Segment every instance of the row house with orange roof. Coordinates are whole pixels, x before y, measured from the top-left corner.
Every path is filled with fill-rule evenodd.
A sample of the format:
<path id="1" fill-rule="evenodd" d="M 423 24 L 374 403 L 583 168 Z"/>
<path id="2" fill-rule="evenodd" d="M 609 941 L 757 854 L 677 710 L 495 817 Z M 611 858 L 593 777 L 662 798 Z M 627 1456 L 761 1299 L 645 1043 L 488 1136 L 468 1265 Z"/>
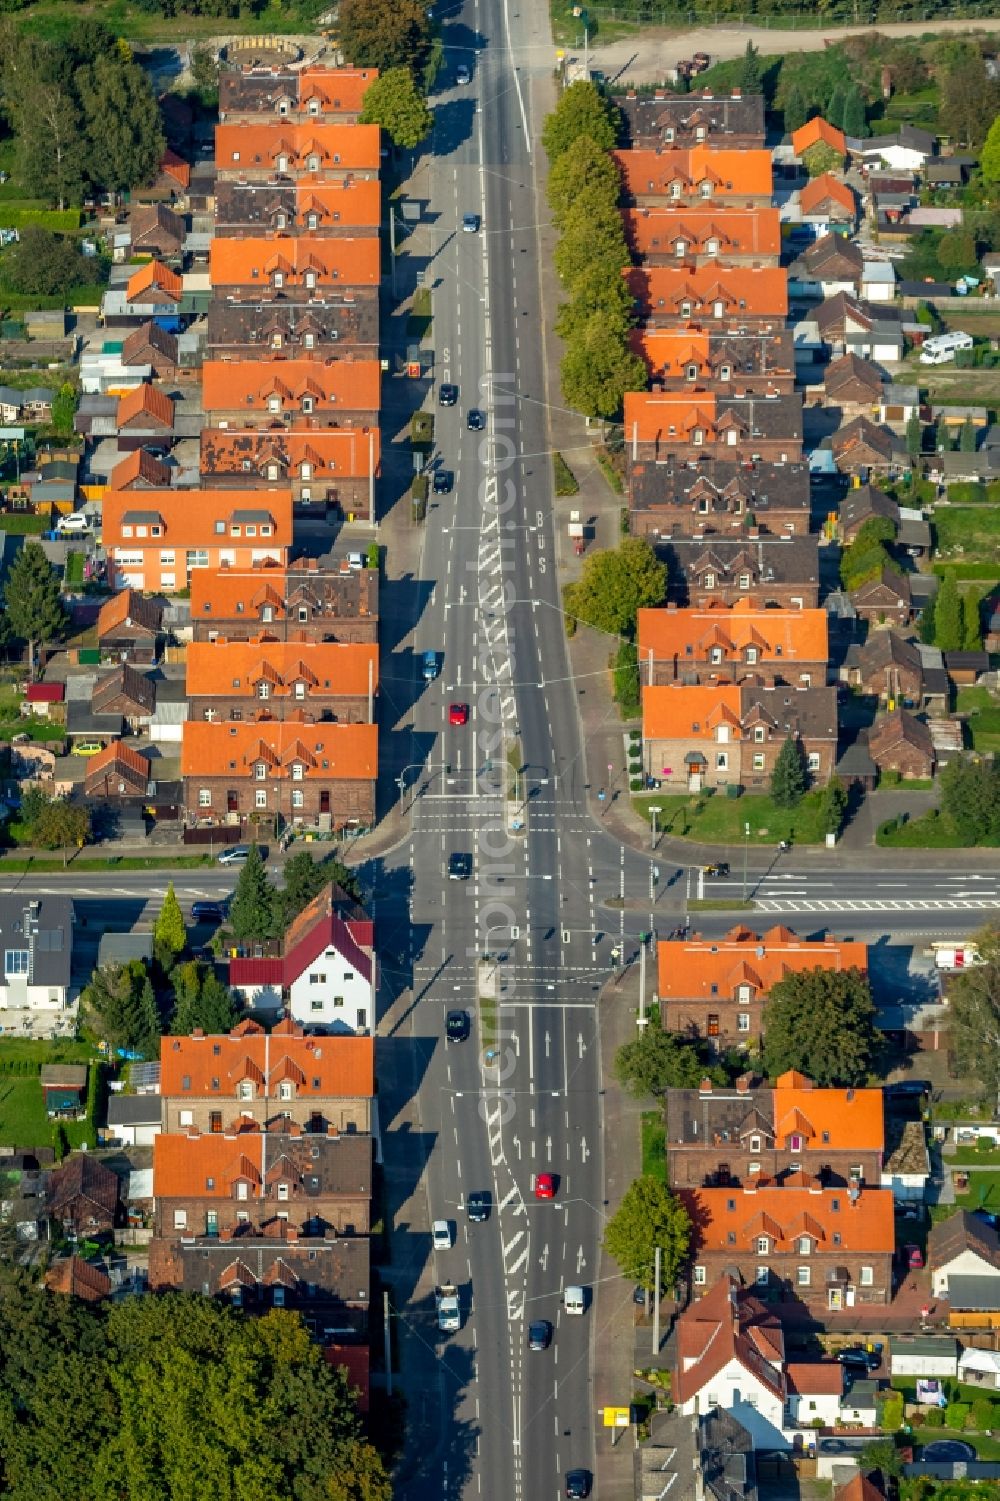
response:
<path id="1" fill-rule="evenodd" d="M 219 120 L 224 123 L 266 124 L 275 120 L 307 121 L 330 120 L 339 124 L 357 124 L 367 90 L 378 77 L 378 70 L 373 68 L 307 66 L 299 69 L 265 67 L 222 71 L 219 82 Z"/>
<path id="2" fill-rule="evenodd" d="M 685 149 L 627 150 L 614 151 L 613 156 L 621 175 L 623 203 L 639 207 L 652 206 L 662 201 L 691 206 L 719 203 L 745 207 L 770 207 L 773 185 L 771 153 L 765 149 L 737 150 L 724 148 L 716 149 L 708 142 Z"/>
<path id="3" fill-rule="evenodd" d="M 185 809 L 189 823 L 243 826 L 274 823 L 334 829 L 371 827 L 375 820 L 375 792 L 378 764 L 378 730 L 376 724 L 335 722 L 305 723 L 291 720 L 251 723 L 189 721 L 184 725 L 181 760 Z"/>
<path id="4" fill-rule="evenodd" d="M 740 924 L 719 939 L 703 939 L 696 934 L 684 939 L 662 941 L 658 946 L 658 988 L 662 1023 L 666 1031 L 709 1040 L 712 1047 L 721 1052 L 733 1046 L 756 1046 L 762 1035 L 762 1016 L 772 987 L 787 976 L 818 969 L 868 974 L 867 946 L 862 942 L 839 940 L 832 935 L 817 940 L 801 938 L 788 928 L 778 926 L 760 934 Z M 766 1161 L 752 1152 L 752 1160 Z"/>
<path id="5" fill-rule="evenodd" d="M 245 490 L 179 489 L 107 492 L 102 506 L 102 534 L 113 587 L 172 593 L 189 586 L 191 576 L 197 569 L 224 566 L 248 568 L 265 561 L 286 565 L 292 541 L 292 497 L 289 488 Z"/>
<path id="6" fill-rule="evenodd" d="M 220 429 L 296 429 L 300 432 L 376 425 L 380 404 L 380 365 L 378 360 L 325 360 L 315 357 L 243 363 L 213 360 L 205 361 L 202 368 L 202 406 L 211 426 Z"/>
<path id="7" fill-rule="evenodd" d="M 695 322 L 679 326 L 640 327 L 631 332 L 632 350 L 645 361 L 651 381 L 664 389 L 707 390 L 738 392 L 793 391 L 795 379 L 794 345 L 791 329 L 773 330 L 720 331 L 709 324 Z"/>
<path id="8" fill-rule="evenodd" d="M 679 94 L 662 89 L 640 94 L 632 89 L 613 98 L 623 118 L 630 148 L 635 149 L 688 149 L 700 145 L 736 151 L 760 150 L 765 144 L 764 98 L 760 95 L 746 95 L 737 87 L 723 94 L 707 88 Z"/>
<path id="9" fill-rule="evenodd" d="M 101 321 L 107 329 L 132 328 L 137 324 L 152 320 L 165 320 L 169 322 L 179 319 L 183 292 L 182 276 L 154 258 L 133 271 L 122 284 L 109 286 L 101 299 Z"/>
<path id="10" fill-rule="evenodd" d="M 355 289 L 325 289 L 323 296 L 304 303 L 279 302 L 258 296 L 235 301 L 228 297 L 214 299 L 208 304 L 206 350 L 210 359 L 239 362 L 312 357 L 323 359 L 370 359 L 378 357 L 379 323 L 377 298 L 357 295 Z"/>
<path id="11" fill-rule="evenodd" d="M 837 747 L 837 690 L 833 687 L 768 687 L 747 682 L 692 685 L 677 683 L 642 688 L 642 737 L 645 774 L 659 784 L 688 793 L 737 786 L 756 792 L 766 792 L 781 748 L 789 737 L 798 744 L 813 784 L 825 785 L 834 770 Z"/>
<path id="12" fill-rule="evenodd" d="M 769 1084 L 744 1073 L 733 1084 L 720 1086 L 706 1077 L 697 1088 L 667 1090 L 665 1108 L 668 1179 L 673 1188 L 739 1186 L 753 1179 L 767 1179 L 779 1183 L 801 1171 L 820 1180 L 824 1187 L 845 1187 L 859 1183 L 879 1188 L 885 1151 L 882 1089 L 878 1088 L 822 1088 L 800 1073 L 788 1071 Z M 731 989 L 749 982 L 731 968 L 724 981 Z M 746 962 L 747 971 L 753 972 L 753 960 Z"/>
<path id="13" fill-rule="evenodd" d="M 792 1297 L 818 1310 L 839 1312 L 864 1305 L 889 1304 L 893 1292 L 894 1208 L 892 1191 L 851 1182 L 846 1188 L 824 1186 L 819 1179 L 805 1171 L 787 1175 L 781 1182 L 755 1177 L 738 1186 L 682 1189 L 679 1194 L 692 1220 L 692 1279 L 696 1292 L 732 1271 L 759 1293 Z"/>
<path id="14" fill-rule="evenodd" d="M 730 267 L 708 259 L 696 267 L 674 264 L 634 267 L 626 272 L 626 281 L 640 320 L 654 327 L 685 325 L 693 321 L 733 331 L 749 329 L 781 330 L 788 311 L 788 276 L 781 266 Z"/>
<path id="15" fill-rule="evenodd" d="M 224 568 L 194 572 L 191 582 L 191 614 L 193 642 L 268 640 L 299 643 L 320 642 L 375 643 L 378 638 L 379 604 L 379 572 L 373 569 L 335 571 L 320 568 L 315 559 L 299 559 L 287 567 L 262 565 L 249 569 Z"/>
<path id="16" fill-rule="evenodd" d="M 623 213 L 626 240 L 633 258 L 639 263 L 654 267 L 673 265 L 697 266 L 714 261 L 726 267 L 778 266 L 782 249 L 779 212 L 776 208 L 714 207 L 710 209 L 679 207 L 667 203 L 639 208 L 626 208 Z"/>
<path id="17" fill-rule="evenodd" d="M 268 1031 L 258 1021 L 247 1019 L 223 1035 L 194 1034 L 161 1038 L 160 1067 L 161 1126 L 164 1133 L 226 1134 L 246 1129 L 287 1131 L 293 1124 L 309 1135 L 370 1135 L 373 1130 L 375 1081 L 374 1038 L 357 1036 L 320 1037 L 306 1034 L 301 1024 L 284 1019 Z"/>
<path id="18" fill-rule="evenodd" d="M 261 301 L 279 300 L 306 303 L 331 291 L 350 288 L 356 297 L 377 301 L 380 276 L 380 250 L 377 236 L 330 238 L 307 236 L 296 238 L 213 238 L 209 256 L 209 281 L 214 296 Z"/>
<path id="19" fill-rule="evenodd" d="M 246 641 L 191 642 L 186 654 L 186 690 L 191 720 L 263 723 L 270 721 L 371 723 L 374 718 L 374 702 L 378 687 L 378 644 L 282 641 L 257 637 Z"/>
<path id="20" fill-rule="evenodd" d="M 220 489 L 243 489 L 256 484 L 266 487 L 276 483 L 289 486 L 299 514 L 335 510 L 352 520 L 372 515 L 374 487 L 380 468 L 380 433 L 377 427 L 353 426 L 340 429 L 228 431 L 211 428 L 201 431 L 200 468 L 203 484 Z"/>
<path id="21" fill-rule="evenodd" d="M 743 599 L 728 608 L 720 604 L 707 608 L 643 608 L 638 611 L 637 650 L 643 681 L 651 685 L 677 683 L 702 684 L 751 682 L 805 687 L 825 683 L 829 656 L 827 614 L 824 609 L 762 609 Z"/>
<path id="22" fill-rule="evenodd" d="M 302 122 L 278 120 L 264 124 L 229 122 L 217 125 L 215 131 L 215 161 L 218 181 L 264 182 L 284 179 L 292 181 L 306 177 L 333 182 L 350 178 L 373 180 L 378 179 L 380 164 L 380 128 L 375 125 L 346 124 L 312 119 Z"/>
<path id="23" fill-rule="evenodd" d="M 728 391 L 655 390 L 647 392 L 626 392 L 624 402 L 624 433 L 628 463 L 657 463 L 685 458 L 690 454 L 711 458 L 792 463 L 802 459 L 802 401 L 799 392 L 770 392 L 736 395 Z"/>
<path id="24" fill-rule="evenodd" d="M 260 183 L 227 179 L 218 184 L 215 197 L 215 235 L 223 237 L 243 237 L 264 234 L 323 237 L 378 233 L 381 215 L 381 186 L 377 179 L 345 179 L 334 182 L 315 182 L 304 178 L 294 182 Z"/>
<path id="25" fill-rule="evenodd" d="M 176 403 L 159 385 L 144 382 L 123 395 L 118 400 L 116 419 L 119 451 L 123 453 L 143 449 L 149 442 L 160 446 L 169 445 L 172 441 L 175 429 Z"/>

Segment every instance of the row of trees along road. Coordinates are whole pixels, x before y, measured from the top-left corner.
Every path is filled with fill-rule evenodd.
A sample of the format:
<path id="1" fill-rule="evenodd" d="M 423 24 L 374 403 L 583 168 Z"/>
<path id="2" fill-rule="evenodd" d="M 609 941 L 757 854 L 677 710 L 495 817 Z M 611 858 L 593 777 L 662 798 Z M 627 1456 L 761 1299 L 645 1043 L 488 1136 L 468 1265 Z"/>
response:
<path id="1" fill-rule="evenodd" d="M 560 307 L 555 326 L 566 347 L 560 368 L 565 401 L 590 417 L 612 418 L 620 415 L 625 391 L 647 387 L 646 363 L 630 350 L 629 335 L 635 323 L 634 305 L 621 271 L 631 263 L 618 204 L 620 193 L 619 172 L 610 154 L 620 135 L 620 116 L 616 107 L 591 82 L 579 81 L 565 90 L 543 126 L 542 140 L 549 159 L 548 200 L 559 237 L 555 252 L 555 267 L 570 300 Z"/>

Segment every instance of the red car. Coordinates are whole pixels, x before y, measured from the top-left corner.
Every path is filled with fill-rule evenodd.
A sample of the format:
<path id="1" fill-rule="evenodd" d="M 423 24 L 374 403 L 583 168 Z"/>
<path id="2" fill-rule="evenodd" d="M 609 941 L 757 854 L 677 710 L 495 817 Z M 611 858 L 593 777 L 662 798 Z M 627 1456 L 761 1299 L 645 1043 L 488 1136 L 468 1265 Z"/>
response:
<path id="1" fill-rule="evenodd" d="M 469 708 L 467 704 L 461 703 L 452 703 L 449 709 L 449 721 L 451 725 L 465 726 L 468 722 L 469 716 Z"/>
<path id="2" fill-rule="evenodd" d="M 923 1255 L 919 1247 L 914 1244 L 908 1244 L 903 1247 L 909 1269 L 922 1269 L 924 1265 L 924 1260 Z"/>
<path id="3" fill-rule="evenodd" d="M 546 1172 L 537 1174 L 535 1181 L 535 1196 L 539 1199 L 553 1199 L 555 1195 L 555 1179 L 551 1173 Z"/>

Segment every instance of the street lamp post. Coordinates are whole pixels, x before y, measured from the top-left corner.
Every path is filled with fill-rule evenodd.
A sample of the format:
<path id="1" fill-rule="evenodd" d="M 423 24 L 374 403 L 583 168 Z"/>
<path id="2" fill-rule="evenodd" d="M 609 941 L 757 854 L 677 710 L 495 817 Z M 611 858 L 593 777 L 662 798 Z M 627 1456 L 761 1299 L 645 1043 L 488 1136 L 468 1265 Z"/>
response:
<path id="1" fill-rule="evenodd" d="M 745 842 L 744 846 L 743 879 L 743 901 L 747 901 L 748 860 L 748 849 L 750 830 L 750 826 L 749 822 L 745 822 L 744 829 Z"/>
<path id="2" fill-rule="evenodd" d="M 657 819 L 662 810 L 661 805 L 651 805 L 648 810 L 651 816 L 652 823 L 651 842 L 651 848 L 655 851 L 657 843 Z"/>

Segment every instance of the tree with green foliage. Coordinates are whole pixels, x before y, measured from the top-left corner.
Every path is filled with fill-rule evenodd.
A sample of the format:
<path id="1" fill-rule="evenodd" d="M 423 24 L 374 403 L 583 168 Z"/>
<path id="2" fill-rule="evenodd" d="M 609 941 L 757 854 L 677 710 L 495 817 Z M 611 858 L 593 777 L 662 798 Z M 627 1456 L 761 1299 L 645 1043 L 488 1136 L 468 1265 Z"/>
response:
<path id="1" fill-rule="evenodd" d="M 594 190 L 609 204 L 616 205 L 622 188 L 618 169 L 610 153 L 587 135 L 579 135 L 553 160 L 548 177 L 546 191 L 555 224 L 560 228 L 581 193 Z"/>
<path id="2" fill-rule="evenodd" d="M 843 155 L 824 141 L 818 141 L 803 152 L 802 161 L 810 178 L 829 173 L 839 172 L 843 166 Z"/>
<path id="3" fill-rule="evenodd" d="M 962 598 L 962 619 L 963 623 L 962 642 L 962 649 L 968 651 L 979 651 L 982 647 L 982 639 L 979 598 L 974 592 L 969 591 Z"/>
<path id="4" fill-rule="evenodd" d="M 922 447 L 922 427 L 918 412 L 913 412 L 907 421 L 905 435 L 907 451 L 911 466 L 915 466 L 920 458 Z"/>
<path id="5" fill-rule="evenodd" d="M 848 590 L 854 590 L 869 579 L 878 576 L 883 569 L 891 565 L 891 559 L 885 544 L 895 538 L 896 532 L 895 524 L 889 517 L 872 516 L 860 527 L 852 543 L 843 552 L 840 564 L 840 576 L 843 587 Z"/>
<path id="6" fill-rule="evenodd" d="M 625 1194 L 617 1211 L 606 1224 L 603 1244 L 605 1249 L 617 1263 L 623 1276 L 658 1296 L 674 1284 L 688 1256 L 691 1234 L 691 1221 L 683 1202 L 651 1175 L 644 1175 L 633 1182 Z M 655 1279 L 655 1254 L 658 1247 L 661 1253 L 661 1280 L 658 1288 Z"/>
<path id="7" fill-rule="evenodd" d="M 992 184 L 1000 183 L 1000 115 L 997 115 L 990 126 L 980 156 L 980 171 L 985 182 Z"/>
<path id="8" fill-rule="evenodd" d="M 383 73 L 402 67 L 408 67 L 417 75 L 421 75 L 429 55 L 431 40 L 431 22 L 424 0 L 341 0 L 338 23 L 340 47 L 346 61 L 355 67 L 376 68 Z"/>
<path id="9" fill-rule="evenodd" d="M 1000 1112 L 1000 926 L 992 924 L 976 935 L 975 941 L 982 964 L 967 967 L 952 977 L 948 991 L 950 1036 L 957 1063 L 962 1073 L 978 1080 L 992 1106 Z"/>
<path id="10" fill-rule="evenodd" d="M 904 1456 L 891 1437 L 887 1438 L 869 1440 L 857 1455 L 858 1471 L 863 1475 L 875 1471 L 880 1472 L 884 1484 L 902 1477 Z"/>
<path id="11" fill-rule="evenodd" d="M 596 551 L 585 560 L 580 580 L 566 587 L 564 594 L 566 610 L 581 623 L 613 636 L 634 640 L 638 609 L 662 604 L 666 586 L 666 568 L 645 538 L 626 537 L 617 549 Z"/>
<path id="12" fill-rule="evenodd" d="M 28 225 L 19 231 L 19 240 L 7 249 L 0 263 L 0 282 L 12 292 L 33 296 L 62 296 L 93 273 L 93 260 L 88 267 L 75 241 L 36 225 Z"/>
<path id="13" fill-rule="evenodd" d="M 171 880 L 168 885 L 163 904 L 157 917 L 154 932 L 154 942 L 157 948 L 173 960 L 186 950 L 188 940 L 183 915 Z"/>
<path id="14" fill-rule="evenodd" d="M 859 86 L 855 83 L 848 88 L 845 94 L 842 118 L 842 128 L 846 136 L 852 139 L 862 139 L 868 134 L 864 100 Z"/>
<path id="15" fill-rule="evenodd" d="M 367 87 L 359 123 L 380 125 L 396 146 L 413 150 L 433 131 L 434 117 L 416 86 L 410 67 L 401 66 L 388 70 Z"/>
<path id="16" fill-rule="evenodd" d="M 359 901 L 360 893 L 355 873 L 334 855 L 317 861 L 306 851 L 301 851 L 287 859 L 283 872 L 284 884 L 276 899 L 282 930 L 286 929 L 300 912 L 331 883 L 342 889 L 349 898 Z"/>
<path id="17" fill-rule="evenodd" d="M 827 834 L 839 834 L 843 824 L 848 805 L 848 796 L 843 783 L 839 777 L 832 776 L 822 793 L 821 807 L 823 831 Z"/>
<path id="18" fill-rule="evenodd" d="M 242 866 L 229 911 L 229 925 L 239 943 L 260 942 L 275 935 L 277 914 L 275 892 L 268 879 L 258 844 L 251 845 L 248 858 Z"/>
<path id="19" fill-rule="evenodd" d="M 564 286 L 571 289 L 581 275 L 595 265 L 601 268 L 609 281 L 621 280 L 623 268 L 629 265 L 629 254 L 625 240 L 621 214 L 616 203 L 608 201 L 600 187 L 581 189 L 576 201 L 565 215 L 561 234 L 554 250 L 554 264 Z"/>
<path id="20" fill-rule="evenodd" d="M 193 91 L 202 107 L 207 110 L 216 109 L 219 101 L 219 80 L 221 68 L 219 62 L 209 47 L 197 44 L 191 51 L 191 70 Z"/>
<path id="21" fill-rule="evenodd" d="M 940 775 L 941 811 L 950 820 L 963 844 L 969 847 L 990 843 L 1000 837 L 1000 766 L 992 756 L 977 757 L 963 756 L 947 762 Z"/>
<path id="22" fill-rule="evenodd" d="M 32 841 L 38 848 L 51 850 L 62 849 L 64 866 L 66 866 L 68 849 L 81 849 L 86 843 L 91 831 L 90 810 L 82 804 L 71 802 L 66 797 L 56 797 L 48 801 L 39 813 L 32 826 Z"/>
<path id="23" fill-rule="evenodd" d="M 782 808 L 794 808 L 801 800 L 807 789 L 807 769 L 801 743 L 796 736 L 789 734 L 783 744 L 774 765 L 770 783 L 770 795 L 776 806 Z"/>
<path id="24" fill-rule="evenodd" d="M 936 592 L 928 599 L 921 612 L 918 624 L 918 633 L 920 641 L 928 645 L 934 645 L 936 634 L 936 611 L 937 597 Z"/>
<path id="25" fill-rule="evenodd" d="M 648 374 L 645 362 L 630 349 L 624 336 L 606 324 L 602 318 L 595 316 L 589 320 L 565 351 L 560 366 L 562 390 L 567 404 L 576 408 L 586 416 L 613 419 L 620 416 L 626 391 L 646 389 Z"/>
<path id="26" fill-rule="evenodd" d="M 138 960 L 126 964 L 111 964 L 94 971 L 91 981 L 81 994 L 81 1007 L 85 1028 L 112 1050 L 136 1051 L 149 1058 L 158 1052 L 161 1028 L 159 1014 L 152 986 L 144 965 Z"/>
<path id="27" fill-rule="evenodd" d="M 73 421 L 77 408 L 79 398 L 77 388 L 69 382 L 63 382 L 53 400 L 51 422 L 57 436 L 68 439 L 74 435 Z"/>
<path id="28" fill-rule="evenodd" d="M 582 338 L 595 319 L 607 330 L 616 335 L 624 348 L 627 333 L 635 323 L 635 305 L 627 283 L 620 274 L 609 278 L 607 265 L 592 263 L 583 269 L 570 288 L 572 300 L 560 306 L 555 321 L 556 332 L 568 345 Z"/>
<path id="29" fill-rule="evenodd" d="M 982 53 L 967 47 L 955 60 L 945 73 L 941 83 L 938 110 L 939 128 L 957 143 L 977 151 L 984 143 L 991 123 L 996 116 L 1000 105 L 1000 85 L 989 76 Z"/>
<path id="30" fill-rule="evenodd" d="M 79 108 L 72 96 L 56 83 L 38 80 L 28 96 L 15 98 L 9 115 L 16 135 L 16 167 L 19 181 L 28 191 L 61 210 L 82 200 L 85 179 L 87 174 L 86 145 Z"/>
<path id="31" fill-rule="evenodd" d="M 943 651 L 956 651 L 961 649 L 963 628 L 961 599 L 954 571 L 950 569 L 945 575 L 937 592 L 935 606 L 935 644 Z"/>
<path id="32" fill-rule="evenodd" d="M 200 1028 L 207 1035 L 221 1035 L 229 1033 L 239 1020 L 240 1008 L 231 992 L 220 980 L 211 966 L 191 960 L 177 966 L 171 977 L 174 1000 L 170 1029 L 174 1035 L 189 1035 Z"/>
<path id="33" fill-rule="evenodd" d="M 696 1088 L 703 1078 L 708 1077 L 722 1086 L 727 1082 L 725 1071 L 717 1065 L 705 1065 L 697 1045 L 665 1031 L 654 1016 L 635 1039 L 621 1045 L 616 1052 L 614 1066 L 616 1079 L 636 1097 L 661 1096 L 670 1088 Z"/>
<path id="34" fill-rule="evenodd" d="M 763 1016 L 765 1070 L 771 1078 L 792 1070 L 801 1072 L 821 1087 L 853 1087 L 864 1084 L 883 1039 L 875 1026 L 876 1011 L 867 976 L 856 969 L 841 971 L 818 968 L 787 975 L 772 987 Z"/>
<path id="35" fill-rule="evenodd" d="M 601 150 L 610 151 L 616 146 L 620 132 L 620 114 L 612 101 L 592 83 L 579 79 L 561 93 L 555 110 L 546 117 L 542 132 L 542 144 L 552 164 L 581 137 L 588 136 Z"/>
<path id="36" fill-rule="evenodd" d="M 29 657 L 29 676 L 34 679 L 36 647 L 41 643 L 60 639 L 65 633 L 67 619 L 55 574 L 40 544 L 29 540 L 18 553 L 10 570 L 4 590 L 4 602 L 11 633 L 15 638 L 27 642 Z"/>
<path id="37" fill-rule="evenodd" d="M 968 416 L 963 423 L 960 434 L 959 448 L 962 453 L 975 453 L 977 445 L 977 428 Z"/>
<path id="38" fill-rule="evenodd" d="M 146 72 L 129 57 L 119 56 L 98 57 L 89 69 L 83 70 L 77 81 L 88 140 L 88 171 L 94 180 L 109 190 L 127 191 L 154 178 L 166 145 L 158 102 Z"/>
<path id="39" fill-rule="evenodd" d="M 624 720 L 635 718 L 641 711 L 641 692 L 637 650 L 634 642 L 630 640 L 622 640 L 619 645 L 614 661 L 613 674 L 613 697 Z"/>
<path id="40" fill-rule="evenodd" d="M 830 125 L 838 129 L 842 129 L 845 100 L 845 95 L 842 87 L 839 83 L 834 86 L 822 115 Z"/>
<path id="41" fill-rule="evenodd" d="M 975 238 L 971 231 L 961 228 L 955 228 L 942 235 L 939 239 L 937 253 L 940 266 L 951 277 L 956 277 L 965 273 L 974 273 L 978 267 L 978 258 Z"/>
<path id="42" fill-rule="evenodd" d="M 790 88 L 786 98 L 783 113 L 784 132 L 790 136 L 804 125 L 809 117 L 808 108 L 801 91 L 796 84 Z"/>
<path id="43" fill-rule="evenodd" d="M 744 97 L 757 96 L 763 92 L 763 70 L 758 49 L 748 40 L 742 62 L 739 78 L 739 86 Z"/>

